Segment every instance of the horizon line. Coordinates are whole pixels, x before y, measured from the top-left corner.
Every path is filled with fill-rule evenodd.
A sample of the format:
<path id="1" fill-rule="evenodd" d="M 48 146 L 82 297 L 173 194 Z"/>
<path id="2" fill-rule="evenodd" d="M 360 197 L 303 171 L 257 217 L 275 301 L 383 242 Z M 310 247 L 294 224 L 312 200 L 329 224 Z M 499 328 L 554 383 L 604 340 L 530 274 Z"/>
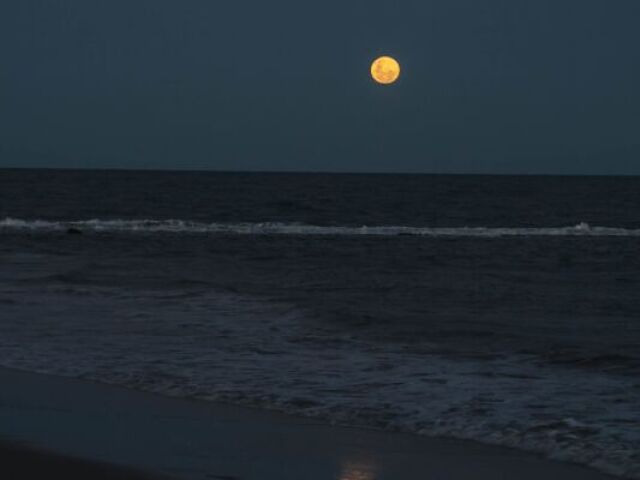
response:
<path id="1" fill-rule="evenodd" d="M 197 168 L 156 168 L 134 167 L 130 168 L 124 167 L 79 167 L 51 166 L 47 167 L 31 166 L 0 166 L 0 170 L 25 170 L 68 171 L 125 172 L 192 173 L 229 174 L 251 174 L 276 175 L 281 174 L 300 175 L 385 175 L 408 176 L 412 175 L 419 176 L 492 176 L 515 177 L 640 177 L 640 174 L 624 173 L 603 174 L 595 173 L 538 173 L 470 172 L 436 172 L 392 171 L 343 171 L 321 170 L 250 170 L 205 169 Z"/>

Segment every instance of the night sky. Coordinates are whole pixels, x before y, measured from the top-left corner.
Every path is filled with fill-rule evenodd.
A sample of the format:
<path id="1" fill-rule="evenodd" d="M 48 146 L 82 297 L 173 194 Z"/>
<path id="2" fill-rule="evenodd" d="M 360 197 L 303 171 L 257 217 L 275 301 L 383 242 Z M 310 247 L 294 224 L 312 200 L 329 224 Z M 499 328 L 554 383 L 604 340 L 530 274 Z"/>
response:
<path id="1" fill-rule="evenodd" d="M 0 5 L 0 166 L 402 172 L 640 174 L 640 2 L 636 0 L 441 0 L 391 1 L 371 0 L 277 1 L 251 0 L 1 0 Z M 368 74 L 371 60 L 384 53 L 398 58 L 404 70 L 400 81 L 392 86 L 375 85 Z"/>

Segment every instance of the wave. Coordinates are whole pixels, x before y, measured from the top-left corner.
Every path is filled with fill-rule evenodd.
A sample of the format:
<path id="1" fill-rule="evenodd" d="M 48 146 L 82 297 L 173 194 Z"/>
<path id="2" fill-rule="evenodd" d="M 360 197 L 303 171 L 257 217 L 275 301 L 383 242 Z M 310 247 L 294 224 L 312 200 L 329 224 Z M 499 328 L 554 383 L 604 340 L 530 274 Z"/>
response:
<path id="1" fill-rule="evenodd" d="M 210 290 L 131 290 L 109 287 L 23 286 L 0 291 L 13 302 L 2 305 L 4 317 L 0 325 L 0 364 L 7 367 L 92 380 L 165 395 L 259 407 L 320 419 L 330 423 L 467 439 L 540 453 L 552 458 L 584 464 L 610 473 L 640 480 L 640 430 L 636 427 L 640 397 L 630 393 L 637 387 L 635 378 L 577 370 L 564 365 L 544 366 L 528 354 L 483 359 L 441 355 L 426 346 L 422 354 L 405 348 L 406 344 L 381 343 L 310 320 L 307 313 L 293 306 L 239 294 Z"/>
<path id="2" fill-rule="evenodd" d="M 631 229 L 619 227 L 591 226 L 585 222 L 572 226 L 549 227 L 446 227 L 384 226 L 320 226 L 294 222 L 290 223 L 272 222 L 240 223 L 210 223 L 171 219 L 167 220 L 155 220 L 151 219 L 131 220 L 120 219 L 108 220 L 97 219 L 68 221 L 27 220 L 8 217 L 0 221 L 0 232 L 22 231 L 39 232 L 62 232 L 74 229 L 87 232 L 103 233 L 164 233 L 257 235 L 324 236 L 413 236 L 436 237 L 489 237 L 568 236 L 605 237 L 640 237 L 640 229 Z"/>

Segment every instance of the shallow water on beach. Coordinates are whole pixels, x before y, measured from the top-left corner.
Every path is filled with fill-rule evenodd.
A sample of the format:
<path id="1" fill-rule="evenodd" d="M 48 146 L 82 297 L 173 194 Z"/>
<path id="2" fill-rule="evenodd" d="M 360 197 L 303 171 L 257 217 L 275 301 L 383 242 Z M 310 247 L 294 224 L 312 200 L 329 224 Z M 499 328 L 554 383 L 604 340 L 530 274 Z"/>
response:
<path id="1" fill-rule="evenodd" d="M 170 395 L 263 406 L 342 423 L 466 438 L 542 452 L 551 457 L 582 463 L 631 478 L 640 478 L 640 321 L 640 261 L 638 254 L 640 180 L 631 178 L 481 177 L 346 175 L 204 174 L 144 172 L 57 172 L 0 170 L 0 365 L 97 380 Z"/>

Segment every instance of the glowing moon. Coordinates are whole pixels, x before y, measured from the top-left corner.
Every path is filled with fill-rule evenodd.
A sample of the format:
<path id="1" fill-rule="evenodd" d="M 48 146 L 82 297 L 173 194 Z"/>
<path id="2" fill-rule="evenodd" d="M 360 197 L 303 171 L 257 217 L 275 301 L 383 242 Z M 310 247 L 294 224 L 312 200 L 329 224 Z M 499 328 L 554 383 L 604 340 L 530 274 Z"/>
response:
<path id="1" fill-rule="evenodd" d="M 393 58 L 388 56 L 383 56 L 376 59 L 371 66 L 371 75 L 374 80 L 375 81 L 380 84 L 387 85 L 391 84 L 397 81 L 400 75 L 400 71 L 401 71 L 399 63 Z"/>

